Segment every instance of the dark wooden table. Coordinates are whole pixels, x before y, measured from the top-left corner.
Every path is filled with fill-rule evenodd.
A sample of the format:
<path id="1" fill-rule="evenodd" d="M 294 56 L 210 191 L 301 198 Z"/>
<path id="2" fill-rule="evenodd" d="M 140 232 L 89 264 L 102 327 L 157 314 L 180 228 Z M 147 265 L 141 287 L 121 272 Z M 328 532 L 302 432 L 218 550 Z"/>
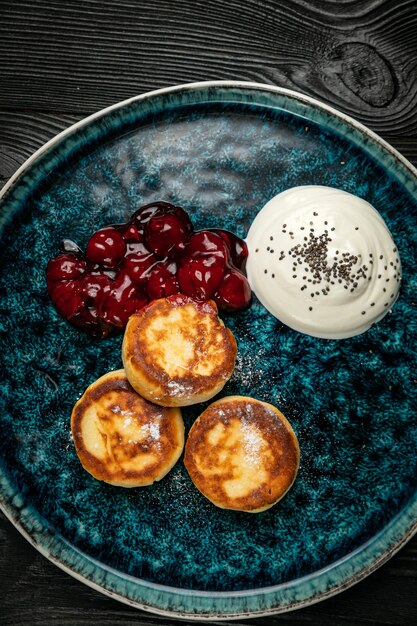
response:
<path id="1" fill-rule="evenodd" d="M 0 0 L 0 183 L 4 184 L 19 166 L 44 142 L 74 122 L 103 107 L 145 91 L 174 84 L 211 79 L 236 79 L 262 82 L 298 90 L 330 104 L 370 126 L 417 166 L 417 2 L 410 0 L 227 0 L 135 0 L 16 0 Z M 76 581 L 38 554 L 0 513 L 0 622 L 3 626 L 42 625 L 170 624 L 174 621 L 138 611 L 118 603 Z M 348 591 L 319 604 L 274 618 L 250 620 L 256 624 L 383 625 L 417 625 L 417 536 L 379 570 Z"/>

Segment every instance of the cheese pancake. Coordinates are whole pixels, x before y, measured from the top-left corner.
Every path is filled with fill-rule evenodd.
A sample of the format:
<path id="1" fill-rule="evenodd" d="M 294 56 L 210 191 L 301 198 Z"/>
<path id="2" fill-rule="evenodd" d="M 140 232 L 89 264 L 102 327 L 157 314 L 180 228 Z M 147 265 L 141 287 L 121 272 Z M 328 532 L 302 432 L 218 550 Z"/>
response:
<path id="1" fill-rule="evenodd" d="M 200 416 L 191 427 L 185 447 L 184 463 L 192 481 L 202 494 L 218 507 L 222 508 L 255 513 L 268 509 L 281 499 L 294 482 L 299 467 L 299 446 L 295 435 L 288 421 L 278 409 L 270 404 L 252 398 L 239 396 L 229 396 L 212 403 Z"/>
<path id="2" fill-rule="evenodd" d="M 74 407 L 71 419 L 71 429 L 77 453 L 84 468 L 97 479 L 117 486 L 128 487 L 137 487 L 149 485 L 165 476 L 180 457 L 184 444 L 184 426 L 180 409 L 162 407 L 149 402 L 136 393 L 127 380 L 124 370 L 117 370 L 103 376 L 90 385 Z"/>
<path id="3" fill-rule="evenodd" d="M 124 337 L 122 354 L 125 371 L 130 383 L 135 390 L 150 401 L 165 406 L 185 406 L 209 400 L 221 390 L 233 372 L 237 350 L 236 340 L 230 330 L 226 328 L 218 316 L 217 305 L 212 301 L 199 303 L 184 295 L 180 294 L 156 300 L 129 318 Z"/>

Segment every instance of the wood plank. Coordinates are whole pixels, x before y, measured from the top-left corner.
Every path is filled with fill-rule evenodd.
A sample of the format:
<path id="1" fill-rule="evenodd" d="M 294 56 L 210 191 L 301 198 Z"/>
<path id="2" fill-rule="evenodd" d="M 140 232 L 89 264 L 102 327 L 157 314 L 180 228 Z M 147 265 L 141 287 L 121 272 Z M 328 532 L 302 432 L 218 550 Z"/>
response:
<path id="1" fill-rule="evenodd" d="M 58 114 L 38 112 L 15 111 L 0 111 L 0 186 L 4 185 L 7 181 L 20 166 L 28 158 L 39 148 L 50 139 L 69 126 L 79 120 L 83 116 L 68 114 Z"/>
<path id="2" fill-rule="evenodd" d="M 0 107 L 15 110 L 33 109 L 87 113 L 147 90 L 178 83 L 208 79 L 238 79 L 264 82 L 298 90 L 330 103 L 381 132 L 406 136 L 417 129 L 417 82 L 415 78 L 417 66 L 417 7 L 406 0 L 382 3 L 374 1 L 338 3 L 330 2 L 307 3 L 303 0 L 285 0 L 279 3 L 266 0 L 228 1 L 208 0 L 203 3 L 186 0 L 156 0 L 152 3 L 108 0 L 62 3 L 57 0 L 10 3 L 3 9 L 0 27 L 1 82 Z"/>

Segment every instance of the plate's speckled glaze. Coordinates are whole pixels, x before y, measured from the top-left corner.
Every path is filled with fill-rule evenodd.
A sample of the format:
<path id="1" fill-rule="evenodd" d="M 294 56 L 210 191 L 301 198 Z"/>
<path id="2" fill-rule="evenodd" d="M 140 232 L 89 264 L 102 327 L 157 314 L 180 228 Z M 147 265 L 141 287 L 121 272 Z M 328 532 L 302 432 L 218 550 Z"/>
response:
<path id="1" fill-rule="evenodd" d="M 161 91 L 120 104 L 72 128 L 35 155 L 3 192 L 1 245 L 2 333 L 1 370 L 5 375 L 1 394 L 0 437 L 1 502 L 6 514 L 45 555 L 92 586 L 132 604 L 158 612 L 200 618 L 227 618 L 283 611 L 326 597 L 370 572 L 410 536 L 417 522 L 416 322 L 417 188 L 415 171 L 391 149 L 361 126 L 308 98 L 283 90 L 243 83 L 204 83 Z M 335 186 L 365 198 L 381 212 L 394 236 L 404 266 L 401 297 L 388 316 L 364 335 L 341 341 L 318 340 L 285 328 L 257 302 L 244 314 L 223 317 L 236 336 L 239 348 L 237 368 L 222 394 L 250 395 L 277 405 L 290 420 L 299 439 L 301 454 L 300 473 L 291 491 L 277 506 L 257 516 L 216 509 L 192 486 L 181 460 L 164 480 L 146 489 L 123 490 L 95 481 L 79 464 L 70 436 L 69 418 L 73 405 L 93 379 L 121 366 L 121 337 L 98 341 L 76 330 L 59 317 L 47 297 L 44 271 L 48 259 L 57 253 L 61 239 L 69 236 L 83 247 L 94 228 L 126 219 L 140 204 L 159 199 L 176 202 L 190 212 L 196 227 L 226 227 L 244 237 L 254 216 L 271 197 L 286 188 L 305 183 Z M 204 406 L 183 410 L 188 428 Z"/>

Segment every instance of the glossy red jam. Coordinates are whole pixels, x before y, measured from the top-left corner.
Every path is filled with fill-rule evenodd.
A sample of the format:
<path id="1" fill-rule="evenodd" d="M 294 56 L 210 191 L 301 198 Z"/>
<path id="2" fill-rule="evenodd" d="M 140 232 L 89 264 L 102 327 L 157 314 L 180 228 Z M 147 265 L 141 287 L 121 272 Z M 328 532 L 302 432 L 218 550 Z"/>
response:
<path id="1" fill-rule="evenodd" d="M 93 233 L 87 244 L 85 256 L 75 243 L 68 239 L 63 242 L 64 251 L 48 263 L 47 270 L 48 292 L 58 312 L 72 324 L 96 336 L 105 337 L 115 331 L 124 329 L 129 317 L 153 300 L 181 293 L 200 302 L 213 299 L 221 311 L 236 312 L 246 309 L 251 301 L 251 290 L 243 272 L 248 252 L 246 243 L 231 232 L 220 229 L 211 229 L 194 232 L 190 218 L 183 208 L 164 202 L 157 202 L 142 207 L 136 211 L 128 223 L 106 226 Z"/>

